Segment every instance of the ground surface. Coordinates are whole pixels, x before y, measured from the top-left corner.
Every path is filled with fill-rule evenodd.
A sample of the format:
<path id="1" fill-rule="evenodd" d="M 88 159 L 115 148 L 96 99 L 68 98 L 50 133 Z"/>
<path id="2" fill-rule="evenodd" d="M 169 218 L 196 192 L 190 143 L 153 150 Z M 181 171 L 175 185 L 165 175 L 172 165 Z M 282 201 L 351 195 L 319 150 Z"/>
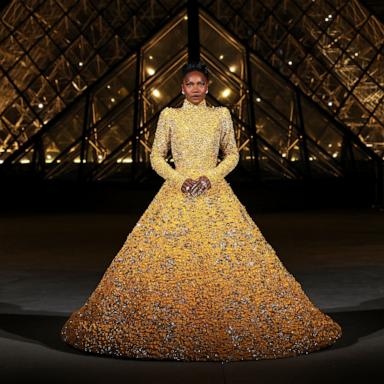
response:
<path id="1" fill-rule="evenodd" d="M 126 383 L 211 383 L 239 384 L 252 383 L 321 383 L 376 382 L 375 377 L 382 372 L 384 364 L 384 220 L 382 211 L 368 209 L 321 210 L 260 214 L 251 215 L 289 271 L 293 273 L 313 302 L 340 323 L 344 330 L 343 338 L 329 349 L 293 358 L 227 363 L 197 363 L 162 361 L 124 360 L 95 356 L 76 351 L 61 342 L 58 333 L 68 314 L 81 305 L 95 287 L 103 272 L 119 249 L 133 225 L 139 219 L 139 214 L 93 214 L 89 213 L 53 214 L 7 214 L 0 218 L 0 257 L 2 267 L 0 271 L 0 368 L 2 383 L 36 382 L 43 383 L 99 383 L 116 380 Z"/>

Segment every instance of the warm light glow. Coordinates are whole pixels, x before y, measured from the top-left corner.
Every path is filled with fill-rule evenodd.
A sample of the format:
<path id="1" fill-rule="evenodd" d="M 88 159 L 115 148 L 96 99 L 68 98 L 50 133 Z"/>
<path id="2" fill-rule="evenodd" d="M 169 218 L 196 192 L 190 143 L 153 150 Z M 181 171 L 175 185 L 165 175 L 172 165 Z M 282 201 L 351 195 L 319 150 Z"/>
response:
<path id="1" fill-rule="evenodd" d="M 333 155 L 333 158 L 336 158 L 338 155 L 339 154 L 335 152 Z"/>
<path id="2" fill-rule="evenodd" d="M 221 60 L 225 57 L 224 56 L 222 53 L 219 57 L 220 61 Z"/>
<path id="3" fill-rule="evenodd" d="M 149 59 L 152 60 L 153 60 L 153 56 L 151 55 L 149 55 Z"/>
<path id="4" fill-rule="evenodd" d="M 108 83 L 107 88 L 108 89 L 112 88 L 111 87 Z"/>
<path id="5" fill-rule="evenodd" d="M 226 88 L 226 89 L 222 91 L 222 96 L 224 97 L 228 97 L 230 95 L 231 91 L 229 88 Z"/>
<path id="6" fill-rule="evenodd" d="M 44 104 L 43 103 L 39 103 L 38 106 L 41 110 L 44 106 Z"/>
<path id="7" fill-rule="evenodd" d="M 237 66 L 233 65 L 229 67 L 229 69 L 231 72 L 235 72 L 236 71 L 236 67 Z"/>
<path id="8" fill-rule="evenodd" d="M 115 162 L 120 163 L 132 163 L 132 159 L 128 158 L 120 158 Z"/>
<path id="9" fill-rule="evenodd" d="M 184 20 L 188 20 L 188 16 L 186 14 L 184 17 Z"/>
<path id="10" fill-rule="evenodd" d="M 257 102 L 261 102 L 261 98 L 257 97 L 256 100 Z"/>
<path id="11" fill-rule="evenodd" d="M 331 100 L 329 103 L 328 101 L 328 106 L 330 106 L 330 108 L 333 104 Z"/>
<path id="12" fill-rule="evenodd" d="M 288 61 L 288 65 L 290 65 L 290 66 L 294 63 L 291 61 L 292 60 Z"/>
<path id="13" fill-rule="evenodd" d="M 30 163 L 30 160 L 28 159 L 23 158 L 25 159 L 21 159 L 20 162 L 21 163 L 23 164 Z"/>
<path id="14" fill-rule="evenodd" d="M 155 69 L 151 67 L 147 67 L 147 73 L 151 76 L 155 74 Z"/>
<path id="15" fill-rule="evenodd" d="M 160 91 L 156 89 L 155 88 L 152 92 L 152 94 L 156 97 L 160 97 L 161 95 Z"/>
<path id="16" fill-rule="evenodd" d="M 112 104 L 113 103 L 116 101 L 115 98 L 112 97 L 111 100 Z"/>
<path id="17" fill-rule="evenodd" d="M 81 68 L 83 66 L 83 62 L 79 62 L 78 64 Z"/>

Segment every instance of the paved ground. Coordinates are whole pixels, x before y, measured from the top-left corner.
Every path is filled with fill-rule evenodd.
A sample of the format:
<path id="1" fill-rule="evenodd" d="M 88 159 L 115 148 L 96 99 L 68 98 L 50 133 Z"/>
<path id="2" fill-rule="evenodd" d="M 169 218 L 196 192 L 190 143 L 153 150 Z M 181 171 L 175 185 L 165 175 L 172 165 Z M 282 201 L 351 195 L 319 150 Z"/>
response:
<path id="1" fill-rule="evenodd" d="M 344 337 L 331 348 L 295 358 L 226 363 L 196 363 L 115 359 L 90 355 L 76 351 L 61 342 L 58 335 L 61 327 L 70 312 L 81 305 L 95 287 L 103 272 L 124 241 L 139 216 L 127 214 L 8 214 L 0 217 L 0 256 L 2 268 L 0 272 L 0 375 L 2 383 L 36 382 L 43 383 L 99 383 L 116 380 L 126 383 L 194 383 L 198 384 L 295 383 L 323 383 L 376 382 L 375 377 L 383 371 L 384 357 L 384 225 L 383 212 L 367 209 L 321 210 L 261 213 L 252 216 L 285 265 L 295 276 L 313 302 L 342 325 Z"/>

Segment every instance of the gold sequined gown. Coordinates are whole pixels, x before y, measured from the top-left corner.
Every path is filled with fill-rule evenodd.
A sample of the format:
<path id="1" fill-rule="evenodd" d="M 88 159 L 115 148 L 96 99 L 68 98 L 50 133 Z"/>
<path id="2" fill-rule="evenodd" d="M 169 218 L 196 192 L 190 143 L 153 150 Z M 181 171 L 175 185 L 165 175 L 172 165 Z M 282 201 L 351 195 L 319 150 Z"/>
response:
<path id="1" fill-rule="evenodd" d="M 79 349 L 95 353 L 131 358 L 197 361 L 211 360 L 217 361 L 254 360 L 286 357 L 311 352 L 333 344 L 341 335 L 341 327 L 328 316 L 315 307 L 303 291 L 301 286 L 285 268 L 274 251 L 224 178 L 237 164 L 239 159 L 230 112 L 226 107 L 208 106 L 204 100 L 197 106 L 185 99 L 181 108 L 165 108 L 160 114 L 150 158 L 152 168 L 166 180 L 130 233 L 96 288 L 82 308 L 73 313 L 66 322 L 61 333 L 64 341 Z M 179 189 L 187 177 L 195 178 L 203 174 L 209 177 L 212 187 L 200 196 L 192 197 L 183 194 Z M 175 169 L 164 159 L 171 148 Z M 224 157 L 217 165 L 219 149 Z"/>

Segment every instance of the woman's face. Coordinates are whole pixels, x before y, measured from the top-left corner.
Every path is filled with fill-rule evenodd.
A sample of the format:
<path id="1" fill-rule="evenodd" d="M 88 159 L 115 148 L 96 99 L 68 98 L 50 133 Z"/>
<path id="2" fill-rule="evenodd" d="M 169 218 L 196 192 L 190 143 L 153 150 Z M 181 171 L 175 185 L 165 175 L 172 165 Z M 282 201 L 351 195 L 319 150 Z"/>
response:
<path id="1" fill-rule="evenodd" d="M 184 77 L 182 84 L 182 91 L 184 91 L 187 100 L 194 104 L 199 104 L 205 97 L 206 93 L 208 90 L 208 82 L 204 74 L 198 71 L 192 71 L 187 73 Z"/>

